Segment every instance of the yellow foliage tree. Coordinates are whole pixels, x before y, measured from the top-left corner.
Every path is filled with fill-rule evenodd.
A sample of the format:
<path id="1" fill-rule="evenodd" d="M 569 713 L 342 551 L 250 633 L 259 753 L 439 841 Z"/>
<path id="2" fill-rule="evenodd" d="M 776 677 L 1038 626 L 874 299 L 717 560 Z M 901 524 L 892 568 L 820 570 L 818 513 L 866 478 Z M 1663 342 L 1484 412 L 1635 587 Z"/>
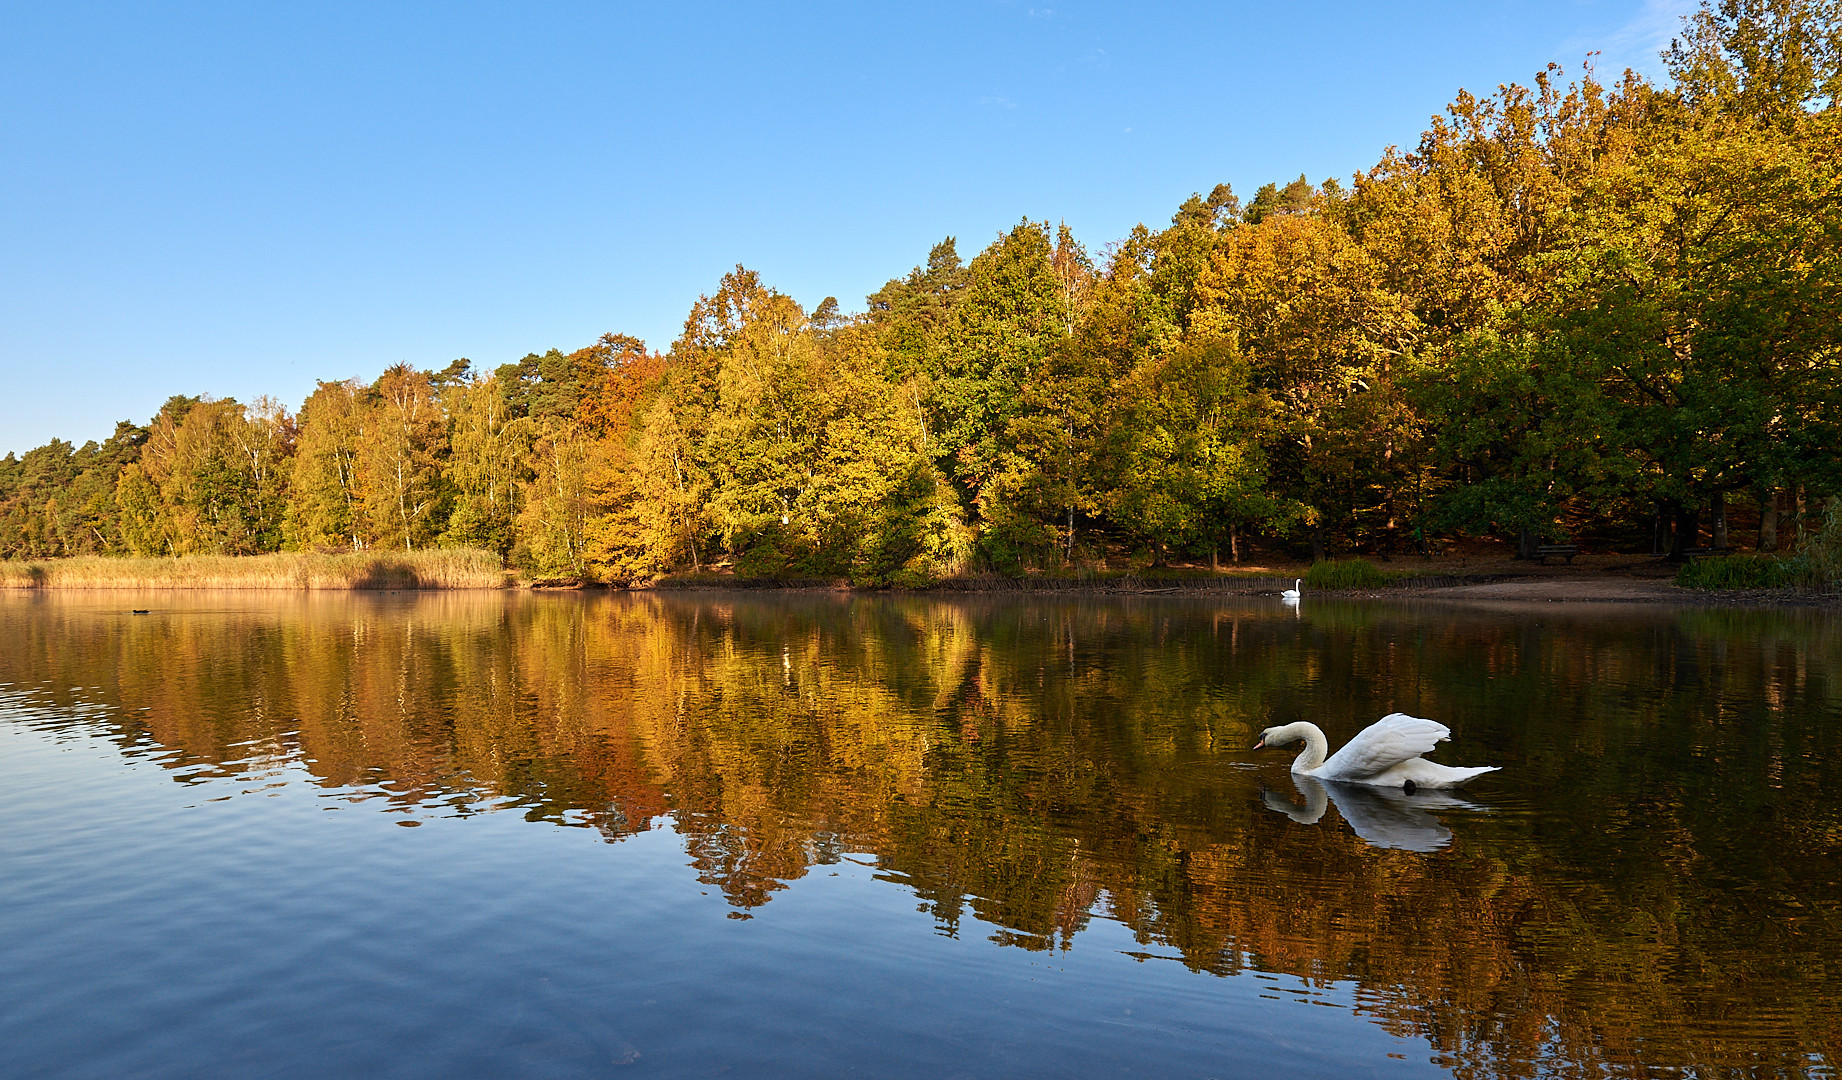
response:
<path id="1" fill-rule="evenodd" d="M 372 388 L 371 417 L 357 459 L 365 522 L 377 546 L 411 549 L 429 545 L 440 530 L 444 487 L 442 468 L 448 447 L 446 421 L 427 376 L 404 363 L 388 369 Z"/>

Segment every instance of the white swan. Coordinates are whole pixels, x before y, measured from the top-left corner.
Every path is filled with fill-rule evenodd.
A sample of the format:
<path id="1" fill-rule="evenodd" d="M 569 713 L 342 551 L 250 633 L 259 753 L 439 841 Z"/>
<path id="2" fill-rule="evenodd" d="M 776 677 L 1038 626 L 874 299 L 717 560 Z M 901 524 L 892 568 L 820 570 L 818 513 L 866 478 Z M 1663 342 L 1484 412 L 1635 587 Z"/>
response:
<path id="1" fill-rule="evenodd" d="M 1438 742 L 1449 737 L 1451 731 L 1443 724 L 1394 712 L 1369 726 L 1327 760 L 1328 745 L 1325 735 L 1316 725 L 1304 721 L 1266 729 L 1253 750 L 1304 740 L 1305 748 L 1291 765 L 1292 773 L 1317 779 L 1388 787 L 1449 788 L 1458 786 L 1499 767 L 1451 767 L 1424 760 L 1420 755 L 1431 751 Z"/>
<path id="2" fill-rule="evenodd" d="M 1295 579 L 1294 588 L 1283 591 L 1281 595 L 1283 599 L 1296 600 L 1302 596 L 1299 587 L 1302 583 L 1302 579 Z"/>

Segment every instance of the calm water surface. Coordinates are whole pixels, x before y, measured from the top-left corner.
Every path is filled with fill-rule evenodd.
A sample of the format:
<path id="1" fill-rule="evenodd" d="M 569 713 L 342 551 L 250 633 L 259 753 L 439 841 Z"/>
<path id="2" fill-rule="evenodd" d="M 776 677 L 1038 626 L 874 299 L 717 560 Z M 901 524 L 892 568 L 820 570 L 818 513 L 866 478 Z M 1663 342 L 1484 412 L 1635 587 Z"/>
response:
<path id="1" fill-rule="evenodd" d="M 491 1076 L 1834 1077 L 1842 1060 L 1842 624 L 1830 613 L 1610 607 L 1494 609 L 1146 598 L 1066 601 L 709 594 L 328 596 L 0 595 L 0 1076 L 101 1077 Z M 1337 743 L 1397 708 L 1450 724 L 1439 761 L 1504 767 L 1454 798 L 1295 785 L 1284 753 L 1245 751 L 1265 725 L 1310 718 Z"/>

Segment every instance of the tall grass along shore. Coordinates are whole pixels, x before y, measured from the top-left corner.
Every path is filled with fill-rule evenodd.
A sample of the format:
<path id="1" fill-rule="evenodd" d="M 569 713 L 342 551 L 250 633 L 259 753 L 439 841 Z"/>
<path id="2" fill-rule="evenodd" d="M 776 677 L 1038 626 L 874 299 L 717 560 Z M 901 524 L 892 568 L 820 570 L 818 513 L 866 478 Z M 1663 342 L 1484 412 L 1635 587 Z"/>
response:
<path id="1" fill-rule="evenodd" d="M 391 589 L 474 589 L 503 588 L 509 580 L 499 555 L 476 547 L 413 551 L 373 551 L 336 553 L 284 552 L 249 556 L 193 555 L 170 558 L 92 556 L 26 561 L 0 560 L 0 588 L 268 589 L 327 590 Z"/>

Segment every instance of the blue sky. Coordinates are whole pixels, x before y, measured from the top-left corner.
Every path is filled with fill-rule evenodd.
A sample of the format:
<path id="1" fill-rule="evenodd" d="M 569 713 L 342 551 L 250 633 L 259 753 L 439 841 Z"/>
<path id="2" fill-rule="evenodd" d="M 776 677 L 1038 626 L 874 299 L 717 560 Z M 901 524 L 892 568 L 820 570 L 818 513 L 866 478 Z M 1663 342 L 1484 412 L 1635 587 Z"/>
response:
<path id="1" fill-rule="evenodd" d="M 1067 222 L 1094 251 L 1141 222 L 1163 224 L 1183 197 L 1227 180 L 1246 198 L 1266 180 L 1351 175 L 1394 144 L 1407 146 L 1461 87 L 1480 93 L 1597 50 L 1603 75 L 1631 66 L 1650 75 L 1688 0 L 1278 5 L 952 0 L 921 4 L 373 3 L 6 4 L 0 44 L 0 402 L 0 453 L 106 436 L 118 418 L 144 422 L 171 393 L 275 397 L 295 409 L 320 378 L 371 377 L 397 361 L 435 369 L 462 355 L 487 368 L 548 347 L 575 348 L 612 329 L 667 347 L 695 299 L 738 262 L 808 306 L 835 294 L 847 312 L 950 234 L 967 258 L 1023 216 Z"/>

